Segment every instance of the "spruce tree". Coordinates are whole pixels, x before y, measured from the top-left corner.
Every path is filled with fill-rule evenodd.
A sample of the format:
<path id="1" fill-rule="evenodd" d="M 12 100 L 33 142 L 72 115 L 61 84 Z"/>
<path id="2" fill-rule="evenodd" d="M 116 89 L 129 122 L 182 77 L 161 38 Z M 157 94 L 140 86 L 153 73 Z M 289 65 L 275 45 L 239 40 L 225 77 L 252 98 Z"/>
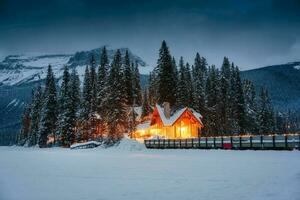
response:
<path id="1" fill-rule="evenodd" d="M 169 49 L 165 41 L 163 41 L 161 47 L 159 51 L 159 58 L 157 63 L 158 71 L 158 103 L 162 104 L 164 102 L 168 102 L 173 106 L 175 105 L 176 101 L 176 91 L 174 86 L 176 85 L 176 80 L 174 80 L 175 75 L 174 74 L 174 70 L 172 64 L 172 58 L 170 54 Z"/>
<path id="2" fill-rule="evenodd" d="M 124 82 L 124 86 L 125 92 L 124 94 L 126 99 L 127 105 L 131 106 L 132 105 L 133 105 L 134 98 L 133 89 L 133 82 L 135 74 L 136 73 L 133 73 L 131 68 L 129 54 L 128 50 L 127 49 L 125 54 L 124 61 L 124 66 L 123 64 L 124 72 L 123 76 Z M 136 86 L 135 84 L 134 86 Z"/>
<path id="3" fill-rule="evenodd" d="M 121 63 L 121 55 L 120 50 L 117 50 L 112 63 L 110 73 L 108 79 L 108 84 L 109 90 L 108 97 L 107 99 L 109 103 L 107 113 L 107 117 L 106 121 L 108 125 L 108 138 L 107 142 L 108 144 L 112 144 L 116 142 L 123 137 L 122 133 L 124 133 L 126 129 L 126 123 L 127 125 L 126 118 L 126 102 L 124 101 L 123 94 L 122 80 Z"/>
<path id="4" fill-rule="evenodd" d="M 109 103 L 107 100 L 107 95 L 109 91 L 108 89 L 108 85 L 107 81 L 108 77 L 109 63 L 105 46 L 102 50 L 101 55 L 100 65 L 98 69 L 97 88 L 97 112 L 100 116 L 99 123 L 99 131 L 102 137 L 104 133 L 106 128 L 104 123 L 107 115 L 107 106 Z"/>
<path id="5" fill-rule="evenodd" d="M 179 72 L 177 92 L 177 103 L 176 101 L 177 106 L 176 107 L 178 108 L 187 107 L 189 103 L 189 93 L 187 75 L 187 71 L 186 67 L 184 63 L 183 57 L 181 57 L 179 61 Z"/>
<path id="6" fill-rule="evenodd" d="M 206 68 L 206 62 L 203 62 L 201 58 L 199 53 L 197 53 L 195 58 L 193 70 L 192 71 L 194 88 L 193 99 L 193 108 L 198 112 L 205 116 L 206 115 L 205 100 L 205 85 L 207 69 Z"/>
<path id="7" fill-rule="evenodd" d="M 90 62 L 91 67 L 90 68 L 90 95 L 91 99 L 90 100 L 91 105 L 91 109 L 90 107 L 92 113 L 95 113 L 97 109 L 97 81 L 96 66 L 96 62 L 94 56 L 92 56 Z"/>
<path id="8" fill-rule="evenodd" d="M 141 116 L 142 122 L 145 118 L 145 117 L 149 116 L 149 115 L 151 111 L 152 110 L 150 105 L 149 102 L 148 91 L 146 87 L 143 94 L 143 98 L 142 109 Z"/>
<path id="9" fill-rule="evenodd" d="M 80 136 L 81 136 L 80 140 L 87 141 L 90 137 L 90 124 L 91 104 L 91 90 L 90 71 L 88 65 L 85 70 L 83 85 L 83 87 L 80 113 L 80 121 L 81 125 Z"/>
<path id="10" fill-rule="evenodd" d="M 246 119 L 245 106 L 245 102 L 244 97 L 243 88 L 238 67 L 236 67 L 236 103 L 236 114 L 238 126 L 238 133 L 240 134 L 244 134 L 246 129 Z"/>
<path id="11" fill-rule="evenodd" d="M 74 130 L 75 127 L 72 120 L 73 120 L 74 116 L 72 116 L 72 103 L 70 87 L 70 74 L 67 66 L 65 66 L 62 81 L 60 92 L 59 100 L 60 104 L 59 126 L 60 142 L 61 146 L 67 147 L 71 145 L 74 141 L 75 137 Z"/>
<path id="12" fill-rule="evenodd" d="M 270 134 L 271 130 L 272 132 L 273 120 L 273 111 L 269 97 L 268 92 L 266 88 L 261 88 L 260 92 L 259 101 L 259 111 L 258 115 L 259 129 L 259 133 L 262 134 Z"/>
<path id="13" fill-rule="evenodd" d="M 39 136 L 40 120 L 41 112 L 43 101 L 43 95 L 41 86 L 38 86 L 35 91 L 34 94 L 32 102 L 30 117 L 31 119 L 30 128 L 30 132 L 27 143 L 28 146 L 33 146 L 37 144 Z"/>
<path id="14" fill-rule="evenodd" d="M 30 129 L 31 119 L 30 117 L 31 109 L 30 105 L 26 105 L 23 112 L 21 120 L 21 128 L 20 132 L 18 136 L 18 140 L 17 143 L 19 146 L 23 146 L 26 142 L 28 138 L 30 133 Z"/>
<path id="15" fill-rule="evenodd" d="M 140 106 L 142 103 L 142 94 L 140 82 L 140 75 L 139 71 L 138 64 L 137 62 L 134 63 L 136 64 L 132 63 L 132 72 L 133 76 L 132 77 L 132 88 L 133 98 L 133 102 L 136 104 L 134 105 Z"/>
<path id="16" fill-rule="evenodd" d="M 48 135 L 52 136 L 54 139 L 54 143 L 55 141 L 55 136 L 57 121 L 58 110 L 57 109 L 57 96 L 55 78 L 50 64 L 48 68 L 45 86 L 44 95 L 43 93 L 44 102 L 43 104 L 41 118 L 38 142 L 40 148 L 41 147 L 46 147 L 47 143 Z"/>
<path id="17" fill-rule="evenodd" d="M 71 132 L 69 140 L 70 140 L 70 144 L 75 142 L 75 140 L 80 140 L 80 133 L 77 129 L 77 125 L 79 118 L 79 111 L 81 98 L 80 97 L 80 81 L 79 77 L 75 68 L 73 68 L 73 69 L 70 76 L 69 91 L 70 89 L 70 98 L 71 104 L 69 112 L 70 114 L 70 126 L 74 128 L 70 130 L 72 131 Z"/>

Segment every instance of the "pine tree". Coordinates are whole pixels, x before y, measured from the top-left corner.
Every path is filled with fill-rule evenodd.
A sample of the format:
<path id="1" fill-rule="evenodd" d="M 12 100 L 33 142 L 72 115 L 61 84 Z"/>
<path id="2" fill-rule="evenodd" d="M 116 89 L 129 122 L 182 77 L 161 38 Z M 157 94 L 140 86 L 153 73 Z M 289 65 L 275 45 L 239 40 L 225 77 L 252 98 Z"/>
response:
<path id="1" fill-rule="evenodd" d="M 124 90 L 125 88 L 124 94 L 126 99 L 127 105 L 131 106 L 132 105 L 133 105 L 134 98 L 133 89 L 133 82 L 136 83 L 132 80 L 134 80 L 136 74 L 134 73 L 133 73 L 131 68 L 129 54 L 128 50 L 127 49 L 125 54 L 124 61 L 124 66 L 123 64 L 124 72 L 124 77 L 123 75 L 124 83 Z"/>
<path id="2" fill-rule="evenodd" d="M 205 116 L 206 115 L 205 100 L 205 85 L 207 69 L 206 68 L 206 62 L 204 58 L 202 60 L 199 53 L 197 53 L 195 58 L 193 70 L 192 69 L 194 87 L 193 100 L 194 100 L 193 105 L 194 109 L 198 112 Z"/>
<path id="3" fill-rule="evenodd" d="M 260 134 L 268 134 L 272 131 L 273 121 L 273 111 L 269 97 L 268 92 L 266 88 L 261 88 L 259 102 L 259 111 L 258 115 L 259 129 Z"/>
<path id="4" fill-rule="evenodd" d="M 257 106 L 256 93 L 255 88 L 252 82 L 248 80 L 245 80 L 243 84 L 244 90 L 245 107 L 246 117 L 247 126 L 247 130 L 249 133 L 256 134 L 258 133 L 257 110 Z"/>
<path id="5" fill-rule="evenodd" d="M 185 79 L 187 87 L 187 105 L 185 106 L 189 107 L 193 107 L 193 105 L 194 99 L 193 101 L 194 94 L 194 90 L 193 86 L 192 79 L 191 71 L 189 63 L 186 63 L 185 72 L 184 71 L 185 75 Z"/>
<path id="6" fill-rule="evenodd" d="M 27 143 L 28 146 L 33 146 L 37 144 L 39 136 L 40 120 L 41 111 L 43 102 L 43 95 L 41 86 L 38 86 L 35 91 L 34 94 L 32 102 L 30 117 L 31 119 L 30 128 L 30 132 Z"/>
<path id="7" fill-rule="evenodd" d="M 140 82 L 140 75 L 139 71 L 138 64 L 137 62 L 134 63 L 136 64 L 132 63 L 132 72 L 133 76 L 132 77 L 132 88 L 133 98 L 133 102 L 136 104 L 134 105 L 140 106 L 142 103 L 142 94 Z"/>
<path id="8" fill-rule="evenodd" d="M 177 106 L 175 107 L 180 108 L 189 106 L 189 92 L 187 76 L 187 70 L 185 64 L 184 66 L 184 61 L 182 56 L 179 61 L 179 72 L 177 92 L 177 103 L 176 101 Z"/>
<path id="9" fill-rule="evenodd" d="M 245 133 L 246 127 L 246 118 L 245 107 L 245 103 L 243 89 L 242 83 L 241 81 L 239 69 L 236 67 L 236 103 L 236 114 L 238 125 L 238 133 L 240 134 Z"/>
<path id="10" fill-rule="evenodd" d="M 95 137 L 97 134 L 97 120 L 98 122 L 97 115 L 97 81 L 96 66 L 96 62 L 94 58 L 94 56 L 92 56 L 90 62 L 91 67 L 90 68 L 90 95 L 91 97 L 90 102 L 91 106 L 90 111 L 90 118 L 89 116 L 90 124 L 89 130 L 90 132 L 89 139 L 94 139 L 94 135 Z"/>
<path id="11" fill-rule="evenodd" d="M 220 114 L 217 109 L 218 105 L 220 89 L 219 84 L 219 71 L 215 68 L 214 64 L 209 70 L 208 76 L 206 84 L 206 90 L 207 98 L 206 96 L 207 115 L 205 119 L 204 117 L 204 124 L 206 124 L 205 129 L 207 135 L 218 135 L 220 131 L 220 121 L 219 116 Z"/>
<path id="12" fill-rule="evenodd" d="M 162 104 L 164 102 L 168 102 L 173 106 L 175 105 L 176 101 L 176 94 L 175 87 L 176 83 L 174 79 L 175 75 L 174 74 L 174 70 L 172 66 L 172 58 L 170 54 L 169 49 L 165 41 L 163 41 L 161 47 L 159 51 L 159 58 L 157 64 L 158 62 L 157 68 L 158 66 L 158 103 Z"/>
<path id="13" fill-rule="evenodd" d="M 220 87 L 220 92 L 218 108 L 218 112 L 220 115 L 220 119 L 221 133 L 224 134 L 229 134 L 230 127 L 229 120 L 230 111 L 229 108 L 230 108 L 229 104 L 230 92 L 229 94 L 230 82 L 230 64 L 228 58 L 224 57 L 223 63 L 221 68 Z"/>
<path id="14" fill-rule="evenodd" d="M 70 94 L 70 98 L 71 104 L 69 112 L 70 114 L 70 126 L 74 128 L 70 130 L 72 131 L 71 132 L 69 140 L 70 140 L 70 143 L 74 143 L 76 139 L 78 141 L 80 141 L 80 133 L 77 129 L 77 124 L 79 119 L 79 115 L 80 101 L 81 101 L 80 96 L 80 81 L 79 77 L 75 68 L 73 68 L 73 69 L 70 76 L 70 82 L 69 86 Z"/>
<path id="15" fill-rule="evenodd" d="M 21 122 L 21 128 L 20 132 L 18 136 L 18 140 L 17 143 L 19 146 L 23 146 L 26 142 L 29 136 L 30 132 L 31 119 L 30 117 L 31 109 L 30 105 L 26 105 L 23 112 Z"/>
<path id="16" fill-rule="evenodd" d="M 72 116 L 72 103 L 70 87 L 70 74 L 67 66 L 65 66 L 62 81 L 60 92 L 59 100 L 60 104 L 59 126 L 60 141 L 62 146 L 68 147 L 69 146 L 74 142 L 75 138 L 75 136 L 74 131 L 75 127 L 73 123 L 74 116 Z"/>
<path id="17" fill-rule="evenodd" d="M 52 71 L 51 65 L 49 65 L 48 68 L 45 86 L 44 94 L 43 96 L 44 100 L 41 117 L 39 135 L 38 141 L 39 147 L 45 147 L 47 146 L 47 142 L 48 136 L 49 135 L 53 137 L 55 142 L 55 134 L 57 122 L 57 114 L 58 116 L 57 107 L 57 96 L 55 79 L 54 75 Z"/>
<path id="18" fill-rule="evenodd" d="M 90 68 L 90 95 L 91 99 L 90 100 L 91 105 L 91 109 L 90 107 L 92 113 L 95 113 L 97 109 L 97 81 L 96 66 L 96 62 L 94 56 L 92 56 L 90 62 L 91 67 Z"/>
<path id="19" fill-rule="evenodd" d="M 126 129 L 126 102 L 124 102 L 123 93 L 122 83 L 123 83 L 122 79 L 121 64 L 121 55 L 120 50 L 117 50 L 112 63 L 110 73 L 108 79 L 108 83 L 109 91 L 107 100 L 109 101 L 107 117 L 106 121 L 108 125 L 108 138 L 107 142 L 108 144 L 112 144 L 116 142 L 120 139 L 121 139 L 123 135 L 122 134 Z"/>
<path id="20" fill-rule="evenodd" d="M 88 66 L 87 66 L 85 70 L 84 80 L 83 85 L 82 98 L 81 102 L 80 117 L 81 128 L 80 137 L 81 135 L 80 140 L 87 141 L 90 137 L 90 124 L 91 104 L 91 89 L 90 72 Z"/>
<path id="21" fill-rule="evenodd" d="M 152 110 L 150 105 L 149 102 L 147 88 L 145 88 L 143 96 L 143 101 L 142 108 L 141 119 L 144 120 L 148 115 L 149 117 L 149 115 L 151 111 Z"/>
<path id="22" fill-rule="evenodd" d="M 99 130 L 98 130 L 101 134 L 101 138 L 104 133 L 106 128 L 105 127 L 105 121 L 106 117 L 107 105 L 110 103 L 107 101 L 108 87 L 107 81 L 108 77 L 109 63 L 105 46 L 102 50 L 101 56 L 100 65 L 98 69 L 97 88 L 97 111 L 100 116 L 99 123 Z"/>

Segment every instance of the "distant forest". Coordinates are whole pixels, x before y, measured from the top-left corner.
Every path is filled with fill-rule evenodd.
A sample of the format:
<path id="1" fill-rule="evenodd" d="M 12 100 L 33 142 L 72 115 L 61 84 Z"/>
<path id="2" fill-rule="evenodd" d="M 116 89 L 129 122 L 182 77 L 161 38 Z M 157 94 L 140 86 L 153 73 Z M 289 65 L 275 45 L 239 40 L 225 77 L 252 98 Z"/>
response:
<path id="1" fill-rule="evenodd" d="M 58 84 L 49 64 L 45 85 L 36 87 L 32 93 L 32 101 L 25 108 L 22 117 L 22 127 L 17 138 L 17 145 L 46 147 L 55 146 L 69 147 L 72 143 L 93 140 L 101 140 L 107 145 L 112 145 L 120 140 L 125 134 L 129 134 L 134 131 L 137 124 L 145 119 L 151 113 L 153 106 L 157 103 L 170 102 L 173 111 L 185 107 L 190 107 L 201 113 L 203 117 L 204 128 L 202 136 L 212 136 L 250 134 L 276 134 L 293 133 L 299 129 L 299 119 L 291 113 L 281 113 L 274 110 L 266 88 L 261 88 L 257 95 L 252 81 L 241 79 L 239 68 L 225 57 L 220 69 L 213 65 L 209 66 L 205 58 L 196 53 L 193 65 L 186 63 L 182 57 L 177 62 L 171 54 L 167 44 L 163 41 L 159 50 L 159 57 L 155 69 L 150 73 L 148 85 L 142 89 L 140 83 L 140 76 L 137 63 L 130 59 L 128 52 L 123 55 L 118 51 L 114 54 L 114 58 L 110 64 L 105 47 L 102 51 L 100 57 L 100 65 L 97 66 L 93 55 L 86 67 L 82 88 L 75 68 L 70 69 L 65 65 L 62 81 Z M 141 118 L 137 120 L 137 114 L 134 108 L 138 106 L 142 107 Z"/>

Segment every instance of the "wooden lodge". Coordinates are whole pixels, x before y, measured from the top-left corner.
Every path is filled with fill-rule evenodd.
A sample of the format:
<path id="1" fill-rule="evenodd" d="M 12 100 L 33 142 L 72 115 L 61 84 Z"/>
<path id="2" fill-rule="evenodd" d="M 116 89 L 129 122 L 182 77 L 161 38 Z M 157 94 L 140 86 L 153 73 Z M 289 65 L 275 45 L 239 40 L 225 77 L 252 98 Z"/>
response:
<path id="1" fill-rule="evenodd" d="M 201 134 L 201 129 L 203 128 L 203 124 L 201 120 L 202 118 L 201 114 L 190 108 L 186 107 L 176 111 L 172 113 L 170 107 L 169 103 L 165 102 L 162 106 L 156 105 L 152 114 L 149 121 L 142 123 L 137 126 L 137 130 L 133 134 L 133 138 L 138 139 L 149 139 L 153 138 L 174 139 L 200 138 Z"/>

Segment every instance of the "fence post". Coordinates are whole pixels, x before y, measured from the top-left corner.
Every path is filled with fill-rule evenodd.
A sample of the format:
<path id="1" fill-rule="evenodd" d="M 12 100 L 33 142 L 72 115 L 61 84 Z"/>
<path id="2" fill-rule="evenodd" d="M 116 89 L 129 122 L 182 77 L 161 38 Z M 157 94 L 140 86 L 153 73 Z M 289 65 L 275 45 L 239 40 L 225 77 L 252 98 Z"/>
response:
<path id="1" fill-rule="evenodd" d="M 185 139 L 185 148 L 188 148 L 187 141 L 187 139 Z"/>
<path id="2" fill-rule="evenodd" d="M 263 136 L 262 134 L 260 138 L 261 142 L 261 149 L 263 149 Z"/>
<path id="3" fill-rule="evenodd" d="M 198 140 L 198 146 L 199 150 L 201 147 L 200 143 L 201 145 L 200 141 L 201 143 L 201 137 L 199 137 Z"/>
<path id="4" fill-rule="evenodd" d="M 288 146 L 288 137 L 289 136 L 285 135 L 285 147 L 287 150 Z"/>
<path id="5" fill-rule="evenodd" d="M 181 139 L 179 139 L 179 146 L 181 150 Z"/>
<path id="6" fill-rule="evenodd" d="M 240 135 L 239 138 L 240 149 L 242 149 L 242 139 Z"/>
<path id="7" fill-rule="evenodd" d="M 221 140 L 221 146 L 222 144 L 221 149 L 223 149 L 224 145 L 224 140 L 222 135 Z"/>
<path id="8" fill-rule="evenodd" d="M 250 137 L 250 148 L 252 149 L 253 146 L 252 141 L 252 134 Z"/>
<path id="9" fill-rule="evenodd" d="M 230 137 L 231 147 L 233 148 L 234 147 L 233 144 L 233 139 L 231 135 Z"/>
<path id="10" fill-rule="evenodd" d="M 194 148 L 194 138 L 192 138 L 192 148 Z"/>
<path id="11" fill-rule="evenodd" d="M 214 148 L 216 148 L 216 137 L 213 137 L 213 140 Z"/>
<path id="12" fill-rule="evenodd" d="M 206 150 L 208 147 L 208 138 L 206 136 Z"/>
<path id="13" fill-rule="evenodd" d="M 276 148 L 275 139 L 275 135 L 273 135 L 272 137 L 273 145 L 274 150 Z"/>
<path id="14" fill-rule="evenodd" d="M 300 150 L 300 133 L 298 136 L 298 150 Z"/>

